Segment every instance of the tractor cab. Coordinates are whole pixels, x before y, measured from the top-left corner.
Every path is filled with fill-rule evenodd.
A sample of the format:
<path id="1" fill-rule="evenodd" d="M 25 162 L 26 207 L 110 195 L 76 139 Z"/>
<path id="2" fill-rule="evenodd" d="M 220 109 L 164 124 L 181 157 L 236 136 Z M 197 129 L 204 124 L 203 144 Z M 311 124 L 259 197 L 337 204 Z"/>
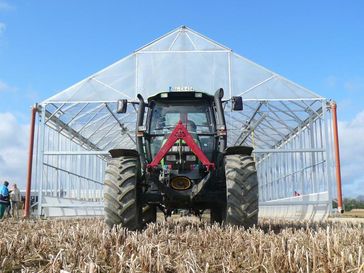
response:
<path id="1" fill-rule="evenodd" d="M 194 141 L 211 162 L 215 156 L 214 152 L 216 144 L 215 141 L 215 121 L 213 109 L 213 97 L 209 95 L 199 92 L 170 92 L 166 93 L 161 93 L 148 99 L 148 110 L 146 128 L 148 138 L 146 145 L 148 146 L 147 161 L 151 162 L 166 142 L 169 136 L 179 122 L 184 126 L 192 137 Z M 199 159 L 193 152 L 186 142 L 180 138 L 171 148 L 161 162 L 162 167 L 177 170 L 186 171 L 200 168 Z"/>

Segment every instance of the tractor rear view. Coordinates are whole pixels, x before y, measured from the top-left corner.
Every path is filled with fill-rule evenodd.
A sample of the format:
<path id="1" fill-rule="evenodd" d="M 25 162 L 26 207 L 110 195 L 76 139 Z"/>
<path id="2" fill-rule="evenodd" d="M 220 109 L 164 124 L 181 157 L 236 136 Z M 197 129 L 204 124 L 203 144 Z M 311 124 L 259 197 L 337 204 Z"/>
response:
<path id="1" fill-rule="evenodd" d="M 136 130 L 136 149 L 116 149 L 109 151 L 112 157 L 107 165 L 104 184 L 105 220 L 109 226 L 120 225 L 132 230 L 142 229 L 146 224 L 156 221 L 157 207 L 163 212 L 165 216 L 169 216 L 173 210 L 180 209 L 188 210 L 197 215 L 201 215 L 204 210 L 210 210 L 211 222 L 236 225 L 248 228 L 256 224 L 258 217 L 258 185 L 255 164 L 251 155 L 253 148 L 242 146 L 227 147 L 227 133 L 223 104 L 227 102 L 222 100 L 224 94 L 223 89 L 218 89 L 214 96 L 205 93 L 192 91 L 186 92 L 163 92 L 151 97 L 146 102 L 140 94 L 139 96 Z M 242 111 L 242 97 L 232 97 L 232 111 Z M 125 113 L 129 102 L 121 99 L 118 103 L 118 113 Z"/>

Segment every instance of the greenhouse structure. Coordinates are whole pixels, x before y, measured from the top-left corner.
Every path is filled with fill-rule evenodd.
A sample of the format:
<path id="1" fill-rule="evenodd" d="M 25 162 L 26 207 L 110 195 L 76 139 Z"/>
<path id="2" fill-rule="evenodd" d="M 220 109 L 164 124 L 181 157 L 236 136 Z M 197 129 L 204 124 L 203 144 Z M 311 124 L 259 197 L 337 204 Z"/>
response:
<path id="1" fill-rule="evenodd" d="M 136 97 L 139 92 L 146 98 L 158 92 L 186 88 L 213 94 L 219 87 L 224 89 L 226 102 L 224 106 L 228 128 L 228 145 L 253 146 L 259 181 L 259 217 L 276 217 L 290 219 L 322 219 L 336 211 L 333 207 L 337 201 L 341 207 L 340 172 L 338 156 L 335 157 L 338 145 L 335 137 L 336 107 L 335 103 L 241 56 L 230 49 L 186 27 L 182 26 L 144 46 L 124 58 L 36 105 L 33 110 L 35 133 L 29 161 L 29 176 L 27 195 L 33 198 L 29 210 L 40 216 L 78 216 L 103 214 L 103 182 L 105 165 L 109 157 L 109 150 L 115 148 L 135 148 L 136 104 L 131 104 L 126 114 L 116 114 L 116 102 L 120 99 L 126 99 L 130 102 L 137 101 Z M 242 95 L 244 111 L 232 112 L 229 98 Z"/>

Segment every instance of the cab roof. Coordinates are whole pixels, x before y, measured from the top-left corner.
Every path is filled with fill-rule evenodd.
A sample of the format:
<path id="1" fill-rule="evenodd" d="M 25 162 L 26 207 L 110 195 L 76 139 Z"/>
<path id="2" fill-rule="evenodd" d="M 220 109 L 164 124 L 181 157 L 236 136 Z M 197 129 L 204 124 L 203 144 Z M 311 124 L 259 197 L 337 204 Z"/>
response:
<path id="1" fill-rule="evenodd" d="M 172 101 L 181 100 L 204 100 L 213 101 L 214 97 L 211 95 L 203 92 L 193 91 L 171 91 L 167 92 L 161 92 L 152 96 L 148 98 L 148 102 L 155 101 L 167 101 L 174 100 Z"/>

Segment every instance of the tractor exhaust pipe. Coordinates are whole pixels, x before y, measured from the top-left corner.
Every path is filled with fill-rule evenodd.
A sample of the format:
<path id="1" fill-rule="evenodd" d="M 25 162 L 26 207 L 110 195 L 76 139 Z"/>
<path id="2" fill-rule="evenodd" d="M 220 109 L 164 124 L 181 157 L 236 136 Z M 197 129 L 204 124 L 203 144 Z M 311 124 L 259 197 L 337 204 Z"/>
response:
<path id="1" fill-rule="evenodd" d="M 226 148 L 227 143 L 226 124 L 225 120 L 224 111 L 222 104 L 222 99 L 224 95 L 224 91 L 223 88 L 220 88 L 215 92 L 214 99 L 216 110 L 216 127 L 218 135 L 220 140 L 220 145 L 219 150 L 222 154 Z"/>
<path id="2" fill-rule="evenodd" d="M 137 115 L 137 119 L 136 138 L 136 144 L 137 150 L 139 154 L 141 166 L 142 169 L 145 169 L 145 163 L 146 165 L 145 158 L 145 157 L 143 149 L 143 136 L 144 132 L 140 130 L 140 127 L 143 126 L 144 117 L 145 111 L 145 103 L 144 99 L 141 94 L 138 94 L 137 97 L 139 100 L 139 106 Z"/>
<path id="3" fill-rule="evenodd" d="M 145 102 L 143 96 L 140 94 L 138 94 L 137 97 L 139 100 L 139 106 L 137 118 L 137 125 L 138 127 L 143 125 L 143 121 L 145 112 Z"/>

